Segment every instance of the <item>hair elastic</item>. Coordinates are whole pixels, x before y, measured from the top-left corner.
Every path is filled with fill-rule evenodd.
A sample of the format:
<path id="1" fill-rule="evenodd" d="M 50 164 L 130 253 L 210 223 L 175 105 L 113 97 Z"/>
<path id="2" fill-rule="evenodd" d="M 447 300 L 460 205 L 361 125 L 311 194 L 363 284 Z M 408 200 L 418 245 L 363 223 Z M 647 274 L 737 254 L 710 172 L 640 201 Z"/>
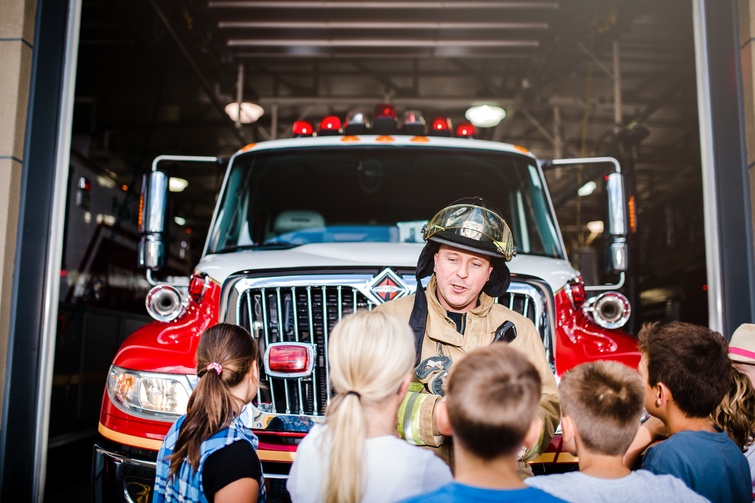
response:
<path id="1" fill-rule="evenodd" d="M 352 390 L 346 392 L 346 395 L 352 395 L 356 396 L 359 401 L 361 398 L 361 394 L 356 391 Z"/>
<path id="2" fill-rule="evenodd" d="M 205 370 L 211 370 L 211 369 L 215 371 L 217 375 L 221 374 L 223 369 L 221 365 L 219 363 L 215 362 L 210 362 L 212 363 L 208 364 Z"/>

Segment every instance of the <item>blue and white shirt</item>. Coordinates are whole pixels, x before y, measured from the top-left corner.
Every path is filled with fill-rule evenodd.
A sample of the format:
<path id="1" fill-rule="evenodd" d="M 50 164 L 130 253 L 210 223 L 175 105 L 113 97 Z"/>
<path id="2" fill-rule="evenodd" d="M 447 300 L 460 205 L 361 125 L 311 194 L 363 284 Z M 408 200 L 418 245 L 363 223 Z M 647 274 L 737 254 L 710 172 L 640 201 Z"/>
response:
<path id="1" fill-rule="evenodd" d="M 236 417 L 228 427 L 216 433 L 201 443 L 200 448 L 199 468 L 195 470 L 186 457 L 175 476 L 169 482 L 170 464 L 169 456 L 173 453 L 181 426 L 186 417 L 185 414 L 175 422 L 168 432 L 159 451 L 156 468 L 156 478 L 152 503 L 191 502 L 209 503 L 203 491 L 203 470 L 205 462 L 211 454 L 237 441 L 249 441 L 256 451 L 258 447 L 258 439 L 254 433 L 245 426 L 240 417 Z M 260 475 L 258 499 L 258 503 L 266 503 L 266 494 L 264 476 Z"/>

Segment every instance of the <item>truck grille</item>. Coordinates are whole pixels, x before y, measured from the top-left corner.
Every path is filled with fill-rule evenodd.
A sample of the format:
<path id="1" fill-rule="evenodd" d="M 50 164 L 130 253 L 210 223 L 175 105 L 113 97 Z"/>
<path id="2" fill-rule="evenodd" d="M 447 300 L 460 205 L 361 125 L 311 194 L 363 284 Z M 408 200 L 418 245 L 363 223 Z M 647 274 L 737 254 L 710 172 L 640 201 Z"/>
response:
<path id="1" fill-rule="evenodd" d="M 371 310 L 376 304 L 355 286 L 321 286 L 303 285 L 282 287 L 277 286 L 246 289 L 239 297 L 237 316 L 238 322 L 252 333 L 258 341 L 262 351 L 270 344 L 281 342 L 299 342 L 311 344 L 315 347 L 315 365 L 311 375 L 301 378 L 283 378 L 267 376 L 261 367 L 261 379 L 267 389 L 261 389 L 255 402 L 258 408 L 267 413 L 323 416 L 330 395 L 327 356 L 329 335 L 337 322 L 344 316 L 361 309 Z M 496 300 L 532 320 L 543 336 L 547 329 L 542 304 L 535 289 L 523 284 L 512 284 L 510 291 Z"/>

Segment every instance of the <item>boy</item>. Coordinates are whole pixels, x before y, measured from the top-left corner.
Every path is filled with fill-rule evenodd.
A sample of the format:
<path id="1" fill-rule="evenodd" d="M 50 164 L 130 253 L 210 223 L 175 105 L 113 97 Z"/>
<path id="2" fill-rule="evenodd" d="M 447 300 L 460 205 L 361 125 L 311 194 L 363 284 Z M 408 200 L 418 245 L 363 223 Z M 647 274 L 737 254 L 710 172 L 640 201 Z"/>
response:
<path id="1" fill-rule="evenodd" d="M 555 475 L 529 477 L 525 483 L 571 502 L 649 502 L 663 501 L 686 502 L 704 502 L 708 500 L 690 490 L 681 480 L 669 475 L 656 475 L 645 470 L 632 471 L 623 464 L 623 457 L 637 430 L 644 403 L 644 387 L 637 373 L 623 364 L 613 361 L 597 361 L 579 365 L 564 375 L 558 389 L 563 415 L 561 422 L 563 446 L 572 454 L 579 457 L 579 471 Z"/>
<path id="2" fill-rule="evenodd" d="M 729 358 L 727 341 L 720 334 L 702 326 L 674 321 L 666 325 L 644 324 L 638 335 L 641 358 L 638 370 L 645 386 L 645 407 L 647 412 L 661 421 L 670 438 L 648 448 L 642 462 L 642 468 L 658 474 L 671 474 L 682 480 L 692 490 L 714 502 L 734 502 L 751 501 L 751 483 L 748 463 L 741 451 L 725 432 L 715 429 L 708 418 L 722 400 L 730 385 L 731 362 Z M 639 431 L 633 446 L 637 444 L 637 439 L 656 429 L 645 424 Z M 625 460 L 631 467 L 631 457 Z"/>
<path id="3" fill-rule="evenodd" d="M 518 453 L 524 448 L 537 444 L 542 423 L 536 418 L 541 394 L 541 380 L 538 372 L 522 353 L 506 344 L 495 344 L 470 351 L 465 358 L 454 364 L 449 375 L 445 396 L 436 407 L 436 420 L 441 433 L 454 438 L 455 481 L 435 491 L 406 500 L 405 503 L 431 503 L 482 501 L 512 502 L 517 501 L 544 502 L 559 502 L 563 501 L 538 489 L 527 487 L 517 474 Z"/>

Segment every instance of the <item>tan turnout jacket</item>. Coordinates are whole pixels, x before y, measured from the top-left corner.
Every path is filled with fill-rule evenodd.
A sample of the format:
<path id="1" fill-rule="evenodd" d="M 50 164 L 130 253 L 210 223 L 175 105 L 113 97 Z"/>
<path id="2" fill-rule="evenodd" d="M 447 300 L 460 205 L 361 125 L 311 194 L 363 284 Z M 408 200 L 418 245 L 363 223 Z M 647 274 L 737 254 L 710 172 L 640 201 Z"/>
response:
<path id="1" fill-rule="evenodd" d="M 539 451 L 547 447 L 560 421 L 560 406 L 556 381 L 547 360 L 543 343 L 533 323 L 526 317 L 502 305 L 495 303 L 493 298 L 481 292 L 479 305 L 467 313 L 465 330 L 463 335 L 457 332 L 455 323 L 449 318 L 437 299 L 435 277 L 433 274 L 426 290 L 428 313 L 425 335 L 422 347 L 421 360 L 441 353 L 448 356 L 457 363 L 469 350 L 492 343 L 497 327 L 508 320 L 516 325 L 517 337 L 510 345 L 524 353 L 538 370 L 541 376 L 542 392 L 538 415 L 545 421 Z M 408 321 L 414 304 L 414 294 L 382 304 L 376 308 L 384 313 L 391 314 Z M 422 420 L 421 424 L 433 424 L 433 432 L 427 432 L 428 435 L 438 435 L 431 416 Z M 541 452 L 532 452 L 527 458 L 536 457 Z M 422 413 L 432 415 L 432 410 L 426 410 Z"/>

